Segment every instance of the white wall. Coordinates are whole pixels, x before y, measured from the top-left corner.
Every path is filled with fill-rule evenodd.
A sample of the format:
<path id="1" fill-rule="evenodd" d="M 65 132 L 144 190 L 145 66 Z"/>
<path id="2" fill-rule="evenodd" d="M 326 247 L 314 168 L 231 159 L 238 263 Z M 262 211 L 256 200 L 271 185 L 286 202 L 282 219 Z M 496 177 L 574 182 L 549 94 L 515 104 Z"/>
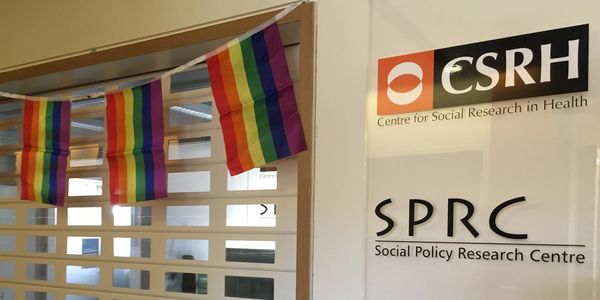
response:
<path id="1" fill-rule="evenodd" d="M 366 98 L 369 39 L 369 1 L 360 1 L 326 0 L 318 2 L 317 19 L 316 122 L 314 236 L 314 266 L 313 299 L 321 300 L 340 299 L 348 300 L 364 298 L 366 202 L 365 121 L 365 102 Z"/>
<path id="2" fill-rule="evenodd" d="M 502 299 L 570 299 L 585 300 L 598 299 L 598 230 L 598 197 L 597 156 L 600 107 L 597 103 L 600 62 L 598 55 L 600 36 L 600 2 L 596 0 L 558 1 L 437 1 L 432 0 L 412 1 L 378 0 L 372 2 L 370 54 L 369 91 L 367 118 L 369 169 L 368 185 L 369 205 L 365 213 L 369 215 L 367 262 L 367 298 L 379 300 L 392 299 L 434 299 L 457 300 Z M 589 92 L 529 98 L 526 103 L 539 103 L 546 99 L 563 99 L 583 95 L 590 101 L 587 107 L 565 110 L 551 110 L 486 118 L 466 118 L 459 120 L 379 127 L 376 122 L 377 59 L 581 24 L 590 23 Z M 377 256 L 374 248 L 377 240 L 465 241 L 506 242 L 510 240 L 497 238 L 488 226 L 489 212 L 501 202 L 516 196 L 526 196 L 527 204 L 503 217 L 503 226 L 528 232 L 528 242 L 571 241 L 588 245 L 582 250 L 568 250 L 587 256 L 586 264 L 541 264 L 527 259 L 531 249 L 523 247 L 526 259 L 522 262 L 492 262 L 427 260 L 415 255 L 404 257 Z M 477 209 L 472 222 L 482 235 L 476 239 L 466 231 L 447 237 L 445 211 L 449 197 L 469 199 Z M 413 237 L 407 233 L 408 198 L 429 200 L 435 208 L 434 218 Z M 397 222 L 393 231 L 380 237 L 374 233 L 385 228 L 385 222 L 375 216 L 374 207 L 388 197 L 394 202 L 384 210 Z M 476 107 L 497 107 L 515 102 L 505 101 Z M 426 244 L 441 249 L 454 249 L 443 244 Z M 495 250 L 503 248 L 477 246 L 480 250 Z M 559 252 L 565 249 L 555 248 L 545 250 Z M 447 112 L 453 108 L 435 110 Z M 412 247 L 425 245 L 414 243 Z"/>

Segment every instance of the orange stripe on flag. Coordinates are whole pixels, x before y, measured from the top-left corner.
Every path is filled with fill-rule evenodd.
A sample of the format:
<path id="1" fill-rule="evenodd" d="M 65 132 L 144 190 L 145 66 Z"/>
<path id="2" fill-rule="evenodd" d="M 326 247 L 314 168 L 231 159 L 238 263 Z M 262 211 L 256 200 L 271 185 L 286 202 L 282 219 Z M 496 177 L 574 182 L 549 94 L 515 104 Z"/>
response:
<path id="1" fill-rule="evenodd" d="M 114 94 L 115 99 L 116 117 L 116 125 L 117 134 L 115 151 L 118 153 L 123 151 L 125 148 L 125 108 L 124 97 L 122 91 L 120 91 Z M 120 203 L 126 203 L 127 191 L 127 165 L 125 160 L 120 156 L 117 159 L 118 170 L 116 194 L 118 197 Z"/>
<path id="2" fill-rule="evenodd" d="M 38 148 L 37 141 L 37 137 L 39 129 L 39 123 L 33 120 L 39 120 L 39 101 L 34 101 L 32 107 L 32 114 L 31 121 L 32 123 L 30 140 L 29 142 L 32 147 L 28 153 L 29 157 L 28 173 L 30 177 L 28 188 L 28 195 L 32 198 L 30 199 L 35 199 L 34 192 L 34 180 L 35 176 L 36 156 L 36 152 Z"/>
<path id="3" fill-rule="evenodd" d="M 235 131 L 237 145 L 241 163 L 244 170 L 248 170 L 255 166 L 250 155 L 246 135 L 245 123 L 243 118 L 242 107 L 236 87 L 237 87 L 230 59 L 229 51 L 222 51 L 218 55 L 225 92 L 231 109 L 231 113 L 233 124 Z"/>

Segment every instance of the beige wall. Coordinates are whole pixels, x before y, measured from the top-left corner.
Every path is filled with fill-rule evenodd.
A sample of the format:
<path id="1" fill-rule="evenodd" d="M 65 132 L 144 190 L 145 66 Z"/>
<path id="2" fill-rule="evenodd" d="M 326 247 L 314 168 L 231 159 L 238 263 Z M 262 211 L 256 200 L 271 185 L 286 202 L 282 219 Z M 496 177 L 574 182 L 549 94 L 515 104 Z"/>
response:
<path id="1" fill-rule="evenodd" d="M 262 10 L 290 2 L 290 0 L 255 0 L 249 1 L 233 0 L 111 0 L 1 0 L 0 8 L 0 71 L 17 66 L 63 56 L 77 54 L 112 45 L 116 45 L 170 32 L 189 28 Z"/>
<path id="2" fill-rule="evenodd" d="M 315 158 L 314 255 L 313 300 L 344 300 L 365 299 L 365 282 L 366 190 L 365 104 L 366 102 L 370 15 L 370 1 L 358 0 L 323 0 L 318 3 L 317 32 L 316 109 Z"/>

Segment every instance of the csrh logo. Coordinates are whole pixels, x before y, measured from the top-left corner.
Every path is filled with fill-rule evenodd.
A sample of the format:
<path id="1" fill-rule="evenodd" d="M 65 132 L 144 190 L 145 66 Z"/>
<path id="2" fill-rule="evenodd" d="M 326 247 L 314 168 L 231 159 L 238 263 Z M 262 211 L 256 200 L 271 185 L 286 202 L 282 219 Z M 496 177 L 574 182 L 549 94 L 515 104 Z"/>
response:
<path id="1" fill-rule="evenodd" d="M 386 58 L 378 60 L 378 106 L 377 111 L 378 115 L 385 115 L 432 109 L 433 107 L 433 82 L 434 60 L 434 51 L 427 51 L 418 53 Z"/>
<path id="2" fill-rule="evenodd" d="M 584 91 L 588 91 L 589 31 L 589 24 L 575 26 L 438 49 L 411 54 L 380 59 L 378 63 L 377 96 L 377 112 L 380 116 L 499 101 Z"/>

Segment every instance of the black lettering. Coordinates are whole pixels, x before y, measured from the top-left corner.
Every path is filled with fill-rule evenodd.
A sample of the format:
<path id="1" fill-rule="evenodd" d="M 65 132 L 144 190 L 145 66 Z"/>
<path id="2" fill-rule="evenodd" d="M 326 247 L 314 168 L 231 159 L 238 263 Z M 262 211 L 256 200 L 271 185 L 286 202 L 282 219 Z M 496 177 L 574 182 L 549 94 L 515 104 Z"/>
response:
<path id="1" fill-rule="evenodd" d="M 414 227 L 425 222 L 432 216 L 433 212 L 433 206 L 428 202 L 424 200 L 418 199 L 410 199 L 409 204 L 409 236 L 414 236 Z M 418 204 L 425 206 L 427 208 L 427 212 L 425 216 L 419 220 L 415 220 L 415 205 Z"/>
<path id="2" fill-rule="evenodd" d="M 380 251 L 381 245 L 377 245 L 375 246 L 376 254 L 374 255 L 378 256 L 381 255 L 381 249 Z"/>
<path id="3" fill-rule="evenodd" d="M 527 239 L 528 235 L 526 234 L 515 234 L 506 232 L 500 229 L 497 225 L 497 218 L 500 212 L 505 208 L 513 204 L 520 202 L 526 201 L 525 197 L 521 196 L 507 201 L 501 204 L 494 209 L 490 215 L 489 222 L 490 229 L 494 231 L 497 234 L 503 237 L 513 239 Z"/>
<path id="4" fill-rule="evenodd" d="M 461 223 L 466 227 L 475 238 L 478 237 L 479 234 L 475 228 L 469 223 L 469 219 L 473 216 L 475 208 L 473 204 L 467 200 L 455 198 L 449 198 L 448 201 L 448 220 L 447 231 L 448 237 L 452 237 L 454 232 L 454 204 L 459 203 L 463 205 L 467 208 L 467 213 L 464 217 L 460 219 Z"/>
<path id="5" fill-rule="evenodd" d="M 384 200 L 377 205 L 375 209 L 375 214 L 381 219 L 387 222 L 387 227 L 384 229 L 376 233 L 378 237 L 379 236 L 386 234 L 392 230 L 394 226 L 394 222 L 391 218 L 384 214 L 382 212 L 383 207 L 388 204 L 392 203 L 392 201 L 389 197 L 388 199 Z"/>
<path id="6" fill-rule="evenodd" d="M 504 100 L 515 99 L 588 91 L 589 35 L 589 24 L 570 27 L 545 31 L 434 50 L 434 80 L 433 89 L 434 109 L 467 105 Z M 484 117 L 501 114 L 496 110 L 478 109 L 472 110 L 468 109 L 468 117 Z M 514 108 L 501 113 L 515 113 Z"/>

